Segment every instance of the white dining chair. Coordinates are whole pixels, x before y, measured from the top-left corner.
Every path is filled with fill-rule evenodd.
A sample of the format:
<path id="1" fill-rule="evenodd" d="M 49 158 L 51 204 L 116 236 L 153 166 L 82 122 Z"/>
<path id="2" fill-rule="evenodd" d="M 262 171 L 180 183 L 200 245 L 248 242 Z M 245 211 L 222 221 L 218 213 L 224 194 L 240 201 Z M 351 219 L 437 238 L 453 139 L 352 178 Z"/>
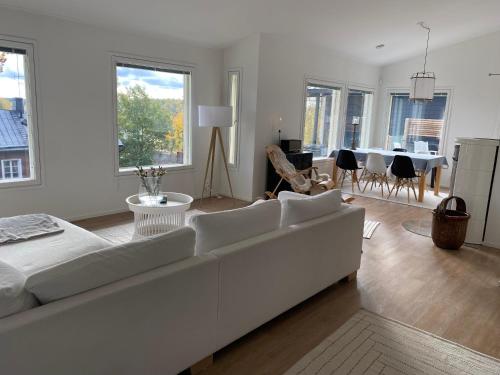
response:
<path id="1" fill-rule="evenodd" d="M 414 151 L 415 153 L 426 154 L 430 154 L 429 147 L 429 143 L 425 141 L 415 141 L 414 144 Z"/>
<path id="2" fill-rule="evenodd" d="M 374 185 L 376 187 L 378 183 L 381 188 L 382 197 L 384 197 L 384 183 L 385 183 L 389 193 L 389 187 L 387 173 L 386 174 L 387 168 L 383 155 L 378 153 L 374 153 L 370 152 L 367 156 L 364 176 L 366 183 L 363 190 L 364 193 L 369 183 L 371 182 L 370 190 L 372 190 Z"/>

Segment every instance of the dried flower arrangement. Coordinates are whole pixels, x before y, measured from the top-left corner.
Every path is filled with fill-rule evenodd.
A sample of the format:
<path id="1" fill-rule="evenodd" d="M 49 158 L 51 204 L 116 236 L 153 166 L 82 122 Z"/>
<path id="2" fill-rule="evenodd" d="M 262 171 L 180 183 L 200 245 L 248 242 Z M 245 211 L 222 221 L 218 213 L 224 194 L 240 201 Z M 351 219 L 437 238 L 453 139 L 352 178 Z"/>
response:
<path id="1" fill-rule="evenodd" d="M 137 169 L 135 173 L 141 179 L 141 183 L 147 193 L 150 197 L 154 197 L 158 196 L 160 190 L 161 182 L 161 177 L 166 174 L 166 169 L 160 166 L 158 168 L 152 167 L 148 169 L 150 170 L 145 169 L 141 166 L 136 166 Z"/>
<path id="2" fill-rule="evenodd" d="M 161 177 L 166 174 L 166 169 L 160 166 L 158 166 L 158 168 L 151 167 L 148 172 L 147 168 L 146 170 L 141 166 L 136 166 L 136 175 L 142 178 L 147 177 Z"/>

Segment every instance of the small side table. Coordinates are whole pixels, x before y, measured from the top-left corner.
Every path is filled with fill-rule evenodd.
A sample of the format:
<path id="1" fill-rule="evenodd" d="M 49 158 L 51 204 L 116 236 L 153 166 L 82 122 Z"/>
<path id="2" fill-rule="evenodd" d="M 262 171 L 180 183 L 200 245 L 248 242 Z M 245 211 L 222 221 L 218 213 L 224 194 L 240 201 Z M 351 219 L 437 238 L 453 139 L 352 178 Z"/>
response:
<path id="1" fill-rule="evenodd" d="M 185 194 L 172 192 L 162 192 L 159 194 L 167 197 L 167 204 L 153 203 L 146 200 L 141 200 L 137 194 L 131 196 L 126 199 L 129 208 L 134 214 L 134 235 L 143 236 L 150 236 L 171 231 L 185 225 L 185 213 L 189 208 L 194 199 L 190 196 Z"/>

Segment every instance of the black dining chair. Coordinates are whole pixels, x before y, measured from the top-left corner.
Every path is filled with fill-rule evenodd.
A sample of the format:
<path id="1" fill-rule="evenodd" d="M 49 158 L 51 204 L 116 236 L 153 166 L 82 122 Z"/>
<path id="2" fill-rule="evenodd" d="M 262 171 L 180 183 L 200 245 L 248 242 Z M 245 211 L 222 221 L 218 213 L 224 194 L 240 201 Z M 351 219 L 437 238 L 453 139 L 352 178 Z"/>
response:
<path id="1" fill-rule="evenodd" d="M 400 189 L 404 189 L 406 186 L 408 193 L 408 204 L 410 201 L 410 188 L 411 188 L 417 201 L 417 197 L 414 185 L 414 178 L 417 177 L 413 163 L 411 158 L 407 156 L 403 155 L 396 155 L 393 160 L 391 166 L 391 170 L 392 174 L 396 177 L 396 181 L 389 193 L 388 200 L 395 188 L 396 189 L 395 194 L 396 197 Z"/>
<path id="2" fill-rule="evenodd" d="M 339 178 L 340 184 L 340 188 L 342 188 L 346 175 L 350 174 L 351 178 L 352 192 L 354 192 L 354 182 L 356 182 L 359 190 L 361 191 L 357 174 L 357 170 L 360 169 L 357 162 L 356 158 L 353 152 L 350 150 L 341 149 L 338 153 L 336 160 L 336 166 L 340 169 L 342 169 L 342 173 Z"/>
<path id="3" fill-rule="evenodd" d="M 396 152 L 408 152 L 408 150 L 404 148 L 394 148 L 393 151 Z"/>

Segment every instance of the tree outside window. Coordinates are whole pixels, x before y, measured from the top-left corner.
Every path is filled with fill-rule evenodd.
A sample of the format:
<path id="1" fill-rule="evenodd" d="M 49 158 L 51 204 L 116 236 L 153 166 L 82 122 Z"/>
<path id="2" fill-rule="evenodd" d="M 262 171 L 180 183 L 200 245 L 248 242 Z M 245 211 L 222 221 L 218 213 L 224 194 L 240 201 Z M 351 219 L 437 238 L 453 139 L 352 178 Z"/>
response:
<path id="1" fill-rule="evenodd" d="M 189 73 L 156 68 L 152 68 L 122 63 L 118 63 L 116 67 L 117 87 L 117 121 L 119 152 L 119 169 L 125 169 L 140 166 L 160 165 L 164 166 L 175 165 L 182 165 L 187 163 L 185 138 L 187 122 L 189 83 Z"/>

